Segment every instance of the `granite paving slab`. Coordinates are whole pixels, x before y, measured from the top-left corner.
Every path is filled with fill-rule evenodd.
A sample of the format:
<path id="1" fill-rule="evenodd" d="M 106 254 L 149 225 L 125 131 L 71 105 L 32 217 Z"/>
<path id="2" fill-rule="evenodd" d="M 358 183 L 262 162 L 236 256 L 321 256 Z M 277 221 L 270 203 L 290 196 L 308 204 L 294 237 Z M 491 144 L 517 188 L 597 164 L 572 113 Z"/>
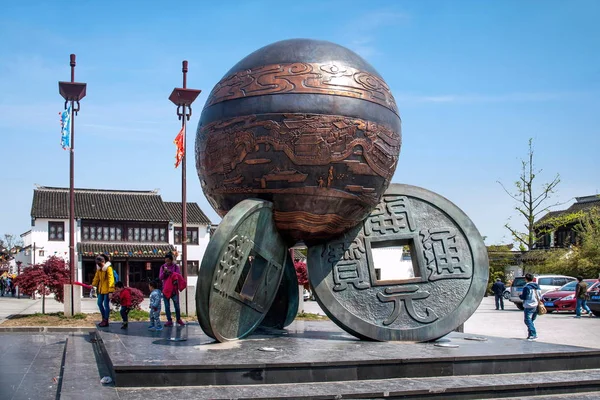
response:
<path id="1" fill-rule="evenodd" d="M 52 400 L 56 399 L 57 391 L 60 386 L 61 378 L 61 370 L 66 342 L 64 335 L 42 334 L 27 335 L 11 334 L 0 334 L 0 399 L 12 399 L 17 400 L 21 399 Z"/>
<path id="2" fill-rule="evenodd" d="M 150 390 L 139 388 L 117 388 L 120 398 L 127 400 L 146 400 L 161 399 L 166 397 L 204 399 L 308 399 L 384 398 L 423 399 L 431 398 L 444 399 L 524 398 L 523 394 L 542 394 L 548 396 L 553 393 L 564 393 L 554 399 L 566 399 L 582 390 L 581 399 L 600 399 L 600 392 L 589 392 L 600 388 L 600 369 L 587 370 L 584 375 L 579 371 L 562 371 L 560 375 L 552 372 L 522 374 L 488 375 L 418 378 L 404 378 L 350 382 L 337 382 L 267 385 L 188 387 L 167 387 Z M 532 397 L 539 400 L 547 397 Z"/>
<path id="3" fill-rule="evenodd" d="M 244 340 L 218 343 L 205 335 L 197 324 L 190 324 L 182 328 L 166 328 L 161 332 L 149 332 L 144 323 L 132 323 L 125 333 L 116 323 L 107 329 L 98 331 L 102 346 L 114 370 L 117 386 L 239 385 L 360 380 L 414 377 L 469 375 L 551 371 L 593 368 L 600 368 L 600 350 L 519 340 L 490 337 L 477 337 L 462 333 L 452 333 L 436 342 L 424 343 L 389 342 L 372 342 L 358 340 L 342 331 L 330 322 L 296 321 L 285 330 L 261 330 Z M 170 341 L 177 336 L 185 341 Z"/>
<path id="4" fill-rule="evenodd" d="M 77 334 L 70 334 L 68 339 L 65 356 L 65 366 L 61 388 L 59 396 L 61 400 L 74 400 L 78 399 L 95 400 L 108 400 L 119 399 L 114 384 L 104 385 L 100 383 L 101 378 L 105 376 L 110 376 L 111 372 L 106 365 L 102 356 L 95 345 L 93 336 Z"/>
<path id="5" fill-rule="evenodd" d="M 263 329 L 243 340 L 223 343 L 218 343 L 203 333 L 198 324 L 189 324 L 184 327 L 165 328 L 162 332 L 148 332 L 145 323 L 130 323 L 128 331 L 120 330 L 120 324 L 111 324 L 108 329 L 98 329 L 98 333 L 115 367 L 124 369 L 163 366 L 171 368 L 185 368 L 191 365 L 209 368 L 228 368 L 233 366 L 260 367 L 265 365 L 282 366 L 346 365 L 350 362 L 357 364 L 370 363 L 375 359 L 381 363 L 401 361 L 419 363 L 429 360 L 458 359 L 465 361 L 493 357 L 497 359 L 528 359 L 532 355 L 543 358 L 550 358 L 556 355 L 567 356 L 589 355 L 600 356 L 600 349 L 590 349 L 581 347 L 534 342 L 525 340 L 485 337 L 483 341 L 469 340 L 475 335 L 454 332 L 438 341 L 451 343 L 459 347 L 438 347 L 438 342 L 422 343 L 400 342 L 372 342 L 359 340 L 341 330 L 329 321 L 296 321 L 285 330 L 267 330 Z M 174 342 L 168 339 L 177 336 L 184 337 L 186 341 Z M 275 351 L 262 351 L 267 346 Z"/>
<path id="6" fill-rule="evenodd" d="M 552 395 L 530 396 L 526 396 L 510 397 L 511 400 L 598 400 L 600 397 L 600 393 L 596 391 L 595 392 L 575 393 L 560 394 Z M 506 400 L 506 398 L 494 398 L 489 400 Z"/>

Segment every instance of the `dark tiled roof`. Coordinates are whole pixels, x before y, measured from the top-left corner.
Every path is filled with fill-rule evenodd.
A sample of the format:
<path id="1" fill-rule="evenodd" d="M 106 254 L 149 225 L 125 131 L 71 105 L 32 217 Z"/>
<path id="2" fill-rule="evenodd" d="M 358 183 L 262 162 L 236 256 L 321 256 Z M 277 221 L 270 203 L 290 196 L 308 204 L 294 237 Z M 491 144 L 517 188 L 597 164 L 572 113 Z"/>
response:
<path id="1" fill-rule="evenodd" d="M 564 210 L 552 211 L 549 212 L 537 221 L 535 225 L 542 223 L 550 218 L 560 216 L 566 214 L 576 213 L 582 211 L 588 211 L 594 208 L 600 208 L 600 195 L 591 195 L 593 196 L 577 197 L 576 202 L 568 208 Z"/>
<path id="2" fill-rule="evenodd" d="M 75 217 L 83 219 L 167 222 L 172 218 L 157 191 L 130 191 L 86 189 L 75 189 Z M 69 190 L 65 188 L 39 187 L 34 190 L 34 194 L 31 212 L 31 217 L 44 218 L 68 218 L 69 200 Z"/>
<path id="3" fill-rule="evenodd" d="M 164 258 L 165 254 L 175 250 L 174 246 L 167 244 L 151 244 L 129 243 L 94 242 L 82 242 L 77 245 L 78 253 L 84 257 L 92 257 L 98 254 L 104 253 L 108 254 L 113 258 L 122 258 L 126 257 L 135 258 Z"/>
<path id="4" fill-rule="evenodd" d="M 209 225 L 212 223 L 208 218 L 202 211 L 197 203 L 187 203 L 187 224 L 202 224 Z M 180 202 L 163 202 L 168 211 L 171 216 L 172 221 L 177 224 L 182 224 L 182 208 Z"/>

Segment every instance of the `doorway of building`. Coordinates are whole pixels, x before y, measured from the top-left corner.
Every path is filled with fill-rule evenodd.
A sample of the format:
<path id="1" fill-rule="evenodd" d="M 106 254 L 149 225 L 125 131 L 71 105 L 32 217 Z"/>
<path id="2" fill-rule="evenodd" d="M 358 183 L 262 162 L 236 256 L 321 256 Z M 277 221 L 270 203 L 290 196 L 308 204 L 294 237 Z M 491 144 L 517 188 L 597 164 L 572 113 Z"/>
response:
<path id="1" fill-rule="evenodd" d="M 147 297 L 150 293 L 148 286 L 149 281 L 160 278 L 159 277 L 160 266 L 162 265 L 162 261 L 129 261 L 129 286 L 139 289 Z"/>

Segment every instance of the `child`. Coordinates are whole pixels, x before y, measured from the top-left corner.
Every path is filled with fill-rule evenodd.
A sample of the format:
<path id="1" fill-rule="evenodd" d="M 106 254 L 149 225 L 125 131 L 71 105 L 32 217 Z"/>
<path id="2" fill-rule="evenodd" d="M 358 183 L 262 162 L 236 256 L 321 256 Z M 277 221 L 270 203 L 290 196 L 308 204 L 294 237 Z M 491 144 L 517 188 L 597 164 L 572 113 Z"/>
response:
<path id="1" fill-rule="evenodd" d="M 163 329 L 162 325 L 160 321 L 161 303 L 162 294 L 158 287 L 158 281 L 151 281 L 149 284 L 149 289 L 151 290 L 150 299 L 150 326 L 147 328 L 152 331 L 160 331 Z"/>
<path id="2" fill-rule="evenodd" d="M 122 323 L 121 329 L 126 329 L 128 326 L 128 314 L 131 308 L 132 303 L 131 298 L 131 292 L 128 287 L 124 287 L 123 283 L 120 281 L 115 284 L 115 288 L 119 291 L 120 305 L 121 303 L 120 313 L 123 320 L 123 325 Z"/>

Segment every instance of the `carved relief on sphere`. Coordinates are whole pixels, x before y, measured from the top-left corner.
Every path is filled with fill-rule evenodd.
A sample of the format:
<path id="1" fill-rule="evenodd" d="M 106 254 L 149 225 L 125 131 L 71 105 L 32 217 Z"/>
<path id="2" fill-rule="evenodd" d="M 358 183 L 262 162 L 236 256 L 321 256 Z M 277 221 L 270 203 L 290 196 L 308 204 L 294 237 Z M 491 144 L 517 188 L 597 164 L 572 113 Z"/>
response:
<path id="1" fill-rule="evenodd" d="M 389 88 L 382 79 L 372 74 L 338 63 L 298 63 L 274 64 L 255 67 L 238 72 L 224 78 L 215 86 L 210 94 L 206 104 L 207 107 L 220 102 L 245 97 L 289 93 L 300 93 L 323 94 L 349 97 L 363 99 L 384 106 L 398 115 L 398 108 Z"/>

